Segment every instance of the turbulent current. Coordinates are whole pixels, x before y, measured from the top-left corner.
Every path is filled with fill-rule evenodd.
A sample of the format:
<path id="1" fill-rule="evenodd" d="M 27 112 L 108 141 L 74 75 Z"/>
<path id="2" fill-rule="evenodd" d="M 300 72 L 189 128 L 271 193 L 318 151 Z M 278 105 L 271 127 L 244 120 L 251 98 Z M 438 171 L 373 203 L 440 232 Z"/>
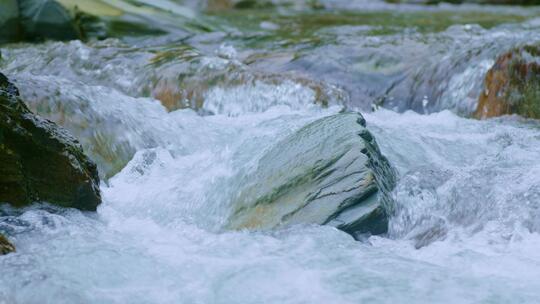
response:
<path id="1" fill-rule="evenodd" d="M 540 39 L 534 12 L 516 8 L 506 12 L 493 7 L 482 14 L 495 16 L 493 22 L 479 25 L 459 14 L 452 23 L 426 28 L 406 18 L 423 19 L 422 14 L 444 14 L 446 8 L 395 7 L 412 17 L 390 20 L 388 26 L 328 21 L 323 29 L 307 30 L 309 13 L 292 11 L 271 22 L 265 15 L 243 22 L 234 16 L 212 16 L 225 24 L 221 31 L 193 35 L 180 41 L 157 39 L 54 42 L 2 45 L 0 69 L 13 79 L 31 110 L 65 127 L 78 138 L 101 170 L 103 202 L 95 214 L 53 207 L 45 203 L 25 209 L 13 209 L 3 204 L 0 210 L 0 231 L 9 236 L 17 246 L 17 253 L 0 257 L 0 304 L 56 303 L 536 303 L 540 302 L 540 122 L 511 116 L 482 121 L 467 118 L 472 112 L 486 72 L 499 54 L 514 46 Z M 275 144 L 311 122 L 343 111 L 360 110 L 382 151 L 399 174 L 398 183 L 392 194 L 396 203 L 387 234 L 356 239 L 331 226 L 299 225 L 266 231 L 227 229 L 232 198 L 244 185 L 244 177 L 256 170 L 259 159 Z M 290 22 L 299 22 L 306 33 L 272 33 Z M 323 13 L 316 11 L 312 18 L 320 18 Z"/>

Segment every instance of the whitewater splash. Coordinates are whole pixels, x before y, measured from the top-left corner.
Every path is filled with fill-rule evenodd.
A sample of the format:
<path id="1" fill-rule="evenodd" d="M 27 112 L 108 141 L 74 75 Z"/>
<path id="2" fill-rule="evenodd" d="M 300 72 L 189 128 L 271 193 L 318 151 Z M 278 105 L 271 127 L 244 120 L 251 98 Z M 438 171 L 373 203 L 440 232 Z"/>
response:
<path id="1" fill-rule="evenodd" d="M 257 169 L 257 164 L 274 146 L 312 122 L 337 114 L 354 101 L 341 87 L 314 81 L 304 75 L 279 75 L 281 65 L 272 66 L 277 74 L 256 72 L 245 65 L 230 48 L 215 46 L 208 52 L 159 52 L 153 47 L 133 47 L 114 40 L 85 44 L 76 42 L 13 46 L 4 51 L 2 65 L 15 81 L 33 110 L 63 125 L 79 138 L 90 155 L 99 163 L 105 181 L 101 184 L 104 200 L 97 213 L 58 209 L 45 204 L 22 210 L 0 207 L 0 227 L 17 245 L 18 253 L 0 258 L 0 303 L 457 303 L 536 303 L 540 295 L 538 288 L 540 232 L 540 166 L 536 160 L 540 152 L 539 123 L 512 117 L 484 121 L 468 120 L 448 111 L 426 115 L 409 112 L 400 114 L 384 110 L 363 114 L 382 151 L 401 176 L 392 195 L 396 204 L 387 235 L 362 238 L 361 242 L 334 227 L 303 224 L 268 231 L 226 230 L 232 211 L 231 200 L 244 186 L 242 178 Z M 470 58 L 447 74 L 432 64 L 445 55 L 437 54 L 413 72 L 434 71 L 448 86 L 429 88 L 443 93 L 438 101 L 412 98 L 420 113 L 449 109 L 466 114 L 492 54 L 513 33 L 505 27 L 489 31 L 462 26 L 428 36 L 429 42 L 450 39 L 450 46 L 473 40 L 472 49 L 480 48 L 485 35 L 497 36 L 492 46 Z M 347 73 L 339 61 L 323 52 L 343 54 L 366 45 L 353 39 L 351 48 L 332 46 L 308 54 L 290 65 L 322 61 L 312 72 L 332 83 Z M 170 108 L 153 92 L 165 80 L 167 85 L 184 80 L 198 88 L 188 93 L 204 101 L 197 104 L 179 103 Z M 378 56 L 360 56 L 362 64 L 355 66 L 361 74 L 377 69 L 364 85 L 389 78 L 403 65 L 379 65 Z M 400 35 L 368 38 L 364 42 L 380 46 L 400 41 Z M 526 23 L 511 43 L 529 38 L 535 27 Z M 423 37 L 402 40 L 404 45 L 421 46 Z M 345 87 L 365 78 L 352 77 L 342 80 Z M 427 79 L 420 79 L 418 95 L 423 95 Z M 453 66 L 457 59 L 453 57 L 443 63 Z M 330 100 L 329 107 L 321 106 L 321 99 Z M 215 87 L 203 85 L 210 79 Z M 318 73 L 325 69 L 336 73 Z"/>
<path id="2" fill-rule="evenodd" d="M 189 133 L 203 132 L 210 137 L 186 155 L 175 155 L 164 149 L 145 150 L 138 153 L 126 168 L 102 188 L 105 200 L 95 216 L 72 210 L 29 209 L 16 216 L 8 210 L 3 210 L 1 229 L 15 236 L 20 254 L 3 257 L 0 296 L 7 303 L 84 303 L 88 302 L 113 303 L 232 303 L 276 302 L 293 303 L 312 302 L 352 303 L 363 302 L 391 303 L 403 301 L 454 303 L 460 301 L 504 303 L 515 300 L 533 303 L 538 297 L 535 278 L 539 271 L 536 250 L 539 245 L 538 167 L 532 158 L 540 145 L 537 135 L 539 124 L 511 118 L 484 122 L 465 120 L 447 112 L 426 116 L 410 113 L 403 115 L 382 111 L 365 116 L 386 153 L 404 175 L 395 195 L 401 211 L 391 221 L 390 238 L 372 237 L 364 243 L 354 241 L 349 235 L 327 226 L 299 226 L 271 232 L 213 232 L 227 212 L 219 207 L 219 198 L 224 197 L 235 171 L 250 165 L 251 154 L 264 149 L 264 142 L 283 136 L 284 124 L 294 129 L 318 117 L 330 115 L 337 110 L 292 111 L 279 106 L 263 113 L 232 118 L 224 116 L 200 117 L 185 109 L 177 113 L 178 120 L 205 127 L 189 129 Z M 227 140 L 218 140 L 228 132 Z"/>

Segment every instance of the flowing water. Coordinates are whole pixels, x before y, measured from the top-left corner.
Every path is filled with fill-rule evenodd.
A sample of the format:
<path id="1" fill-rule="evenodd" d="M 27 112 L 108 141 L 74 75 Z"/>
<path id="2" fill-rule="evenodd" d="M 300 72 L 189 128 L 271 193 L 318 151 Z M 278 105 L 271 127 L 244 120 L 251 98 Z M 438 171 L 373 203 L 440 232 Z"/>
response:
<path id="1" fill-rule="evenodd" d="M 85 42 L 48 42 L 37 45 L 21 44 L 2 46 L 0 67 L 18 86 L 24 99 L 34 111 L 66 127 L 76 136 L 101 169 L 103 202 L 96 214 L 60 209 L 44 204 L 21 210 L 0 207 L 0 231 L 11 238 L 19 251 L 0 258 L 0 303 L 420 303 L 538 303 L 540 299 L 540 147 L 540 123 L 512 116 L 483 121 L 466 118 L 474 111 L 485 73 L 498 55 L 516 46 L 540 40 L 539 10 L 510 7 L 392 5 L 359 1 L 327 1 L 326 11 L 303 6 L 243 11 L 214 11 L 204 14 L 205 21 L 217 28 L 193 33 L 179 39 L 148 36 Z M 258 160 L 275 144 L 308 123 L 344 110 L 361 110 L 381 149 L 399 173 L 399 182 L 393 194 L 397 203 L 387 235 L 366 237 L 360 241 L 330 226 L 302 225 L 270 231 L 229 231 L 225 228 L 232 209 L 231 197 L 243 187 L 244 178 L 256 169 Z"/>

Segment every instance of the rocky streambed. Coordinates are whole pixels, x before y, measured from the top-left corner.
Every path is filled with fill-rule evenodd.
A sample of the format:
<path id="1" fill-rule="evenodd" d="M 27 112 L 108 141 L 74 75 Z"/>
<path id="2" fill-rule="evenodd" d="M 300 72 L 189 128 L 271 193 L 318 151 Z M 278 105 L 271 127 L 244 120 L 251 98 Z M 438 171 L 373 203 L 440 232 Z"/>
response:
<path id="1" fill-rule="evenodd" d="M 395 173 L 385 157 L 381 155 L 375 140 L 366 128 L 366 121 L 359 113 L 337 114 L 337 115 L 315 121 L 286 138 L 262 156 L 254 172 L 250 175 L 243 171 L 238 177 L 238 193 L 232 200 L 232 211 L 227 228 L 232 229 L 248 228 L 255 229 L 267 229 L 295 224 L 329 224 L 355 235 L 363 233 L 379 234 L 387 232 L 388 218 L 394 206 L 390 194 L 395 184 Z M 2 84 L 2 112 L 4 123 L 1 127 L 2 141 L 1 157 L 3 161 L 0 200 L 16 207 L 22 207 L 34 203 L 45 202 L 60 206 L 93 211 L 101 202 L 97 166 L 87 158 L 78 142 L 59 126 L 32 113 L 20 99 L 18 90 L 4 75 L 0 74 Z"/>
<path id="2" fill-rule="evenodd" d="M 538 114 L 538 34 L 540 11 L 536 7 L 498 6 L 474 3 L 432 5 L 370 1 L 91 1 L 64 0 L 54 1 L 0 1 L 0 119 L 0 295 L 0 303 L 429 303 L 536 303 L 540 296 L 537 289 L 540 208 Z"/>

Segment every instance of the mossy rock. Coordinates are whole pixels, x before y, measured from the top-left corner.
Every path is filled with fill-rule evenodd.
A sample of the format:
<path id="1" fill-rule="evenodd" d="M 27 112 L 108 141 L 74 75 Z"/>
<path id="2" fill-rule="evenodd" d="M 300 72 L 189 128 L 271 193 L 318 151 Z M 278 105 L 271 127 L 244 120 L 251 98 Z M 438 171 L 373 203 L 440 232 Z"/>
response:
<path id="1" fill-rule="evenodd" d="M 531 118 L 540 119 L 540 46 L 528 45 L 513 50 L 502 55 L 497 59 L 495 64 L 488 72 L 485 79 L 485 87 L 484 91 L 480 96 L 478 106 L 474 116 L 481 119 L 511 114 L 517 114 L 527 118 Z"/>
<path id="2" fill-rule="evenodd" d="M 20 99 L 18 90 L 4 75 L 0 73 L 0 165 L 0 202 L 10 204 L 16 207 L 28 206 L 37 201 L 43 201 L 60 206 L 95 211 L 101 201 L 98 172 L 95 164 L 86 157 L 78 141 L 63 129 L 51 122 L 33 114 Z"/>

